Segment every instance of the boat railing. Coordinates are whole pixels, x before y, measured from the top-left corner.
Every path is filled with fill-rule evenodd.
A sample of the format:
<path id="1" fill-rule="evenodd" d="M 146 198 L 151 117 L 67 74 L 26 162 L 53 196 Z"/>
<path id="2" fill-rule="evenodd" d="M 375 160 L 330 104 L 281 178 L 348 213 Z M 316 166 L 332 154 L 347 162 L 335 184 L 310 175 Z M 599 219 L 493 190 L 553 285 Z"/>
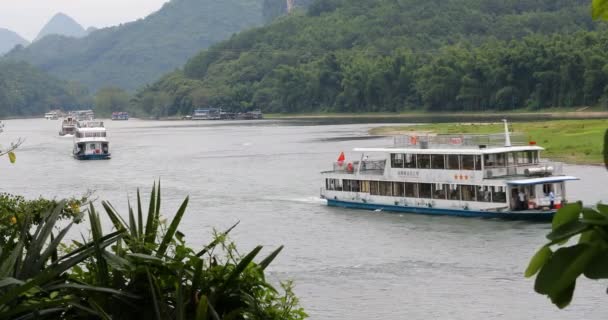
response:
<path id="1" fill-rule="evenodd" d="M 497 167 L 488 167 L 484 168 L 484 179 L 510 176 L 538 176 L 563 175 L 563 163 L 551 161 L 542 161 L 534 164 L 524 164 L 512 165 Z"/>
<path id="2" fill-rule="evenodd" d="M 348 162 L 342 162 L 338 161 L 333 163 L 333 170 L 325 173 L 354 174 L 358 172 L 362 174 L 375 175 L 383 175 L 385 168 L 386 164 L 386 160 L 365 160 L 361 162 L 360 161 Z"/>
<path id="3" fill-rule="evenodd" d="M 468 146 L 481 147 L 501 147 L 506 145 L 505 134 L 439 134 L 424 133 L 426 134 L 421 134 L 400 135 L 394 137 L 394 147 L 421 148 L 419 149 L 436 148 L 460 148 Z M 510 141 L 512 146 L 521 146 L 528 144 L 525 134 L 520 133 L 510 133 Z"/>

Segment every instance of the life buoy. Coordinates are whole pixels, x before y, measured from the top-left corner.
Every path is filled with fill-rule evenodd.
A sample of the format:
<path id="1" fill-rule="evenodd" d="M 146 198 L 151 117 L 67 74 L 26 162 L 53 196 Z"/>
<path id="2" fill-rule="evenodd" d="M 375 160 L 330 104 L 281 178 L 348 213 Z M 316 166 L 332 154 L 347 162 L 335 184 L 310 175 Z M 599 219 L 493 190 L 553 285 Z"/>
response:
<path id="1" fill-rule="evenodd" d="M 348 163 L 347 166 L 347 171 L 349 172 L 353 172 L 354 168 L 353 169 L 353 165 L 352 163 Z"/>

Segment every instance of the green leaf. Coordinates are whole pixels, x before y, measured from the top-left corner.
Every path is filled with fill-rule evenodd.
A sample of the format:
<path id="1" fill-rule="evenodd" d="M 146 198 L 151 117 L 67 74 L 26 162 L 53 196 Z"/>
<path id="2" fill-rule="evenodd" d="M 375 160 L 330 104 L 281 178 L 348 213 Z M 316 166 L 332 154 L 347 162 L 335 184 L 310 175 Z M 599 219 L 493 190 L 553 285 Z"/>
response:
<path id="1" fill-rule="evenodd" d="M 232 286 L 233 283 L 238 277 L 247 267 L 253 260 L 262 249 L 262 246 L 257 246 L 239 262 L 235 268 L 233 269 L 228 278 L 224 283 L 222 287 L 222 292 L 224 288 Z"/>
<path id="2" fill-rule="evenodd" d="M 606 220 L 606 217 L 605 217 L 597 211 L 590 208 L 583 208 L 582 210 L 583 218 L 589 220 Z"/>
<path id="3" fill-rule="evenodd" d="M 155 256 L 148 255 L 139 253 L 131 253 L 126 255 L 129 257 L 131 257 L 150 262 L 151 263 L 161 265 L 163 264 L 163 260 Z"/>
<path id="4" fill-rule="evenodd" d="M 208 318 L 208 300 L 206 295 L 202 295 L 199 301 L 196 312 L 196 316 L 195 319 L 198 320 L 207 320 Z"/>
<path id="5" fill-rule="evenodd" d="M 147 219 L 145 230 L 144 243 L 149 244 L 154 243 L 157 232 L 158 221 L 158 217 L 156 215 L 157 210 L 155 209 L 157 193 L 156 183 L 154 183 L 153 188 L 151 193 Z M 146 254 L 149 250 L 145 250 Z"/>
<path id="6" fill-rule="evenodd" d="M 608 250 L 603 250 L 589 263 L 585 269 L 584 274 L 587 278 L 594 279 L 608 279 Z"/>
<path id="7" fill-rule="evenodd" d="M 238 221 L 232 226 L 224 232 L 223 232 L 221 236 L 214 239 L 211 243 L 204 247 L 201 251 L 196 254 L 197 258 L 203 255 L 211 250 L 219 243 L 219 239 L 228 235 L 240 222 L 241 221 Z"/>
<path id="8" fill-rule="evenodd" d="M 575 291 L 576 282 L 573 282 L 572 284 L 562 291 L 561 290 L 558 294 L 551 296 L 550 295 L 551 300 L 558 308 L 562 309 L 569 305 L 573 297 L 574 289 Z"/>
<path id="9" fill-rule="evenodd" d="M 556 251 L 544 265 L 541 269 L 535 281 L 535 291 L 542 294 L 547 294 L 553 299 L 560 296 L 566 290 L 576 281 L 577 277 L 581 275 L 593 258 L 598 254 L 598 248 L 584 243 L 575 245 L 571 247 L 561 248 Z"/>
<path id="10" fill-rule="evenodd" d="M 158 301 L 157 287 L 149 270 L 146 267 L 146 274 L 148 279 L 149 289 L 151 293 L 153 302 L 153 305 L 156 317 L 157 320 L 161 320 L 160 310 L 161 308 L 159 300 Z"/>
<path id="11" fill-rule="evenodd" d="M 555 230 L 562 225 L 578 219 L 582 210 L 582 205 L 579 201 L 574 203 L 567 204 L 558 210 L 555 215 L 552 222 L 552 229 Z"/>
<path id="12" fill-rule="evenodd" d="M 592 0 L 592 18 L 595 19 L 608 19 L 608 0 Z M 607 137 L 608 135 L 608 131 L 606 135 Z"/>
<path id="13" fill-rule="evenodd" d="M 280 246 L 279 248 L 274 251 L 266 258 L 259 263 L 260 268 L 263 270 L 265 270 L 268 266 L 278 255 L 282 250 L 284 247 L 285 246 Z"/>
<path id="14" fill-rule="evenodd" d="M 183 216 L 188 205 L 189 197 L 187 197 L 182 204 L 179 209 L 172 221 L 162 241 L 157 250 L 157 256 L 162 257 L 167 249 L 169 244 L 172 240 L 175 234 Z"/>
<path id="15" fill-rule="evenodd" d="M 566 240 L 575 235 L 579 234 L 592 228 L 592 226 L 588 224 L 577 221 L 579 220 L 575 220 L 562 225 L 561 225 L 548 234 L 547 238 L 552 241 L 557 241 Z"/>
<path id="16" fill-rule="evenodd" d="M 7 286 L 17 285 L 21 285 L 25 283 L 24 281 L 16 279 L 11 277 L 7 277 L 0 280 L 0 288 L 3 288 Z"/>
<path id="17" fill-rule="evenodd" d="M 598 205 L 597 203 L 597 208 L 599 213 L 605 217 L 608 218 L 608 205 L 603 204 L 599 203 Z"/>
<path id="18" fill-rule="evenodd" d="M 8 155 L 10 163 L 15 163 L 16 161 L 16 156 L 14 152 L 9 152 Z"/>
<path id="19" fill-rule="evenodd" d="M 525 277 L 530 277 L 537 273 L 546 262 L 552 256 L 553 252 L 548 246 L 543 246 L 533 257 L 530 262 L 525 272 Z"/>

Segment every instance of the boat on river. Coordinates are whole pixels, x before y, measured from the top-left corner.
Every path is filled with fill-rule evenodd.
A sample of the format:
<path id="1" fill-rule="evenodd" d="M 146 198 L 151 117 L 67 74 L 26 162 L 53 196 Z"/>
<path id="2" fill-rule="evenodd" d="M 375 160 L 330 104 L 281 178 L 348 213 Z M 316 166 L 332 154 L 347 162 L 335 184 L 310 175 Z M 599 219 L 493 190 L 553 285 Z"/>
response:
<path id="1" fill-rule="evenodd" d="M 543 149 L 534 142 L 526 142 L 523 136 L 511 136 L 505 120 L 505 133 L 496 135 L 434 135 L 426 134 L 395 137 L 393 146 L 384 148 L 355 148 L 354 151 L 360 154 L 359 161 L 347 162 L 343 153 L 330 171 L 323 172 L 325 186 L 321 188 L 321 198 L 326 199 L 328 206 L 396 212 L 469 217 L 495 218 L 517 220 L 550 221 L 555 213 L 566 201 L 566 182 L 579 179 L 563 174 L 563 164 L 541 160 L 540 154 Z"/>
<path id="2" fill-rule="evenodd" d="M 61 130 L 59 131 L 59 135 L 62 136 L 70 135 L 74 135 L 76 130 L 77 122 L 73 117 L 69 116 L 62 120 Z"/>
<path id="3" fill-rule="evenodd" d="M 79 121 L 75 130 L 73 156 L 79 160 L 103 160 L 112 158 L 109 148 L 109 142 L 107 138 L 107 132 L 102 121 Z"/>
<path id="4" fill-rule="evenodd" d="M 58 112 L 54 111 L 49 112 L 45 113 L 44 118 L 47 120 L 58 120 Z"/>
<path id="5" fill-rule="evenodd" d="M 126 112 L 113 112 L 111 116 L 111 119 L 114 120 L 129 120 L 129 114 Z"/>

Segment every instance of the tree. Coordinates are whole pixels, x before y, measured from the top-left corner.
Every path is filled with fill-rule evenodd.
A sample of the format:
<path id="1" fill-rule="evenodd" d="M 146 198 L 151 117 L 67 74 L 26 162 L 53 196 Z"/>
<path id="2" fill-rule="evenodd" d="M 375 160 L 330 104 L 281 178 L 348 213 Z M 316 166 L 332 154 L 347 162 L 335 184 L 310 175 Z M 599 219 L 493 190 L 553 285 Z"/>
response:
<path id="1" fill-rule="evenodd" d="M 112 112 L 115 112 L 127 110 L 129 103 L 130 98 L 129 94 L 125 91 L 119 88 L 111 87 L 99 89 L 95 97 L 94 104 L 94 110 L 98 115 L 106 117 L 110 116 Z"/>

